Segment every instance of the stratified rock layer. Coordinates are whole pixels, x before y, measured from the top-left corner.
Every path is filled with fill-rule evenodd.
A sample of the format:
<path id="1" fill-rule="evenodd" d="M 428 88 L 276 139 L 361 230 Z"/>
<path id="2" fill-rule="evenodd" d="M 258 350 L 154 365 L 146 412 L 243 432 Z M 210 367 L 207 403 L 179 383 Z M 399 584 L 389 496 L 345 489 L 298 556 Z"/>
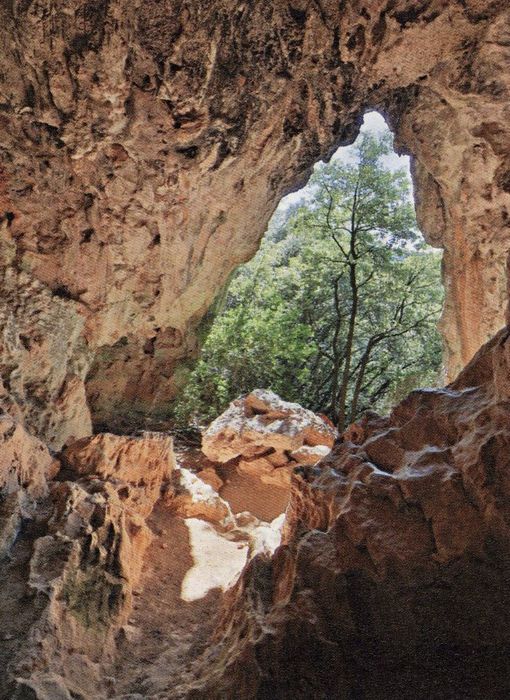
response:
<path id="1" fill-rule="evenodd" d="M 409 0 L 254 2 L 239 0 L 86 3 L 82 0 L 30 3 L 17 0 L 1 5 L 0 138 L 0 219 L 1 223 L 0 374 L 4 389 L 3 403 L 24 418 L 31 431 L 56 446 L 91 433 L 89 404 L 95 426 L 129 429 L 164 419 L 208 322 L 206 314 L 234 268 L 254 254 L 270 216 L 282 195 L 304 184 L 314 162 L 355 139 L 365 109 L 379 108 L 395 131 L 397 150 L 411 152 L 420 225 L 430 242 L 445 248 L 446 307 L 443 322 L 450 372 L 455 373 L 502 323 L 505 292 L 503 269 L 508 241 L 510 208 L 509 161 L 509 54 L 508 3 L 504 0 L 426 1 Z"/>
<path id="2" fill-rule="evenodd" d="M 481 350 L 457 380 L 444 390 L 416 390 L 385 418 L 370 414 L 348 431 L 329 456 L 316 467 L 296 469 L 287 516 L 285 542 L 272 557 L 255 557 L 229 596 L 215 646 L 203 661 L 203 679 L 188 696 L 194 699 L 265 698 L 405 698 L 411 700 L 505 698 L 510 691 L 510 672 L 507 660 L 510 647 L 510 593 L 507 585 L 510 569 L 510 334 L 506 329 Z"/>

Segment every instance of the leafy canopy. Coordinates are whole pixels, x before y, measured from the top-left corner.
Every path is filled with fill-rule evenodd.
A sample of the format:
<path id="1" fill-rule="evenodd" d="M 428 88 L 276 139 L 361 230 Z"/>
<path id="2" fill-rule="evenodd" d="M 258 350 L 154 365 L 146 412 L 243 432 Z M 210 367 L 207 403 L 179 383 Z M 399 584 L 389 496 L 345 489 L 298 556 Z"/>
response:
<path id="1" fill-rule="evenodd" d="M 300 204 L 275 217 L 256 257 L 237 272 L 226 296 L 223 309 L 217 316 L 196 366 L 176 408 L 176 415 L 181 421 L 213 419 L 236 396 L 257 387 L 271 388 L 285 398 L 329 415 L 342 429 L 367 409 L 382 411 L 416 385 L 438 382 L 441 368 L 441 344 L 436 325 L 442 302 L 439 254 L 426 247 L 418 233 L 406 172 L 386 169 L 380 159 L 391 152 L 390 138 L 364 134 L 351 149 L 351 163 L 334 162 L 318 165 L 309 185 L 310 196 Z"/>

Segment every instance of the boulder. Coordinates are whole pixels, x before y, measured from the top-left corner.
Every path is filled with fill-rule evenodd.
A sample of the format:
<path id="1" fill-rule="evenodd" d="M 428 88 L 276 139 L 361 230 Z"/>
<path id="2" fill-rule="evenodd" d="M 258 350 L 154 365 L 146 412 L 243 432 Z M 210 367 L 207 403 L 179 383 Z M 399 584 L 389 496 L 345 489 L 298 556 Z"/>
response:
<path id="1" fill-rule="evenodd" d="M 267 390 L 257 389 L 252 392 L 233 401 L 225 412 L 216 419 L 203 434 L 202 447 L 204 453 L 210 460 L 223 463 L 239 457 L 252 458 L 273 453 L 278 456 L 280 462 L 279 466 L 283 466 L 283 453 L 291 453 L 305 446 L 311 447 L 324 446 L 331 448 L 337 436 L 335 429 L 328 425 L 325 420 L 298 404 L 286 402 L 274 393 Z"/>
<path id="2" fill-rule="evenodd" d="M 251 460 L 240 460 L 237 466 L 238 471 L 242 474 L 253 476 L 261 477 L 265 475 L 270 474 L 275 470 L 275 467 L 270 460 L 264 457 L 259 457 Z"/>

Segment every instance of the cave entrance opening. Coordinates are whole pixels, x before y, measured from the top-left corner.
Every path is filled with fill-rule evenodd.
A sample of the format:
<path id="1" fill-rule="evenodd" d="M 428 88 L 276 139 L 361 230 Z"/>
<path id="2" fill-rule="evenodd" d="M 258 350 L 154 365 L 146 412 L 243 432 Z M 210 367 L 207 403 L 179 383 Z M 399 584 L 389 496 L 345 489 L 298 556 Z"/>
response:
<path id="1" fill-rule="evenodd" d="M 241 539 L 251 543 L 244 553 L 233 549 L 232 568 L 241 571 L 243 561 L 261 547 L 270 550 L 278 543 L 294 469 L 316 465 L 329 451 L 339 433 L 359 422 L 366 411 L 384 413 L 417 386 L 442 384 L 442 348 L 437 326 L 443 300 L 440 253 L 426 244 L 416 223 L 409 157 L 395 154 L 391 133 L 382 116 L 369 111 L 354 145 L 336 150 L 329 163 L 318 162 L 306 187 L 281 199 L 255 257 L 236 271 L 227 289 L 196 366 L 175 411 L 183 425 L 195 424 L 203 433 L 198 476 L 210 483 L 233 517 Z M 197 595 L 194 575 L 201 576 L 214 548 L 210 534 L 202 525 L 191 533 L 194 564 L 182 586 L 184 599 Z"/>
<path id="2" fill-rule="evenodd" d="M 328 163 L 318 162 L 307 185 L 283 198 L 272 217 L 256 257 L 238 269 L 227 288 L 197 364 L 178 403 L 176 413 L 184 423 L 196 422 L 202 426 L 220 414 L 235 397 L 258 388 L 270 389 L 283 398 L 325 415 L 342 430 L 369 409 L 384 413 L 416 386 L 443 384 L 442 343 L 437 326 L 443 302 L 440 252 L 426 244 L 416 222 L 409 157 L 395 153 L 391 132 L 379 112 L 367 112 L 358 137 L 352 146 L 339 148 Z"/>

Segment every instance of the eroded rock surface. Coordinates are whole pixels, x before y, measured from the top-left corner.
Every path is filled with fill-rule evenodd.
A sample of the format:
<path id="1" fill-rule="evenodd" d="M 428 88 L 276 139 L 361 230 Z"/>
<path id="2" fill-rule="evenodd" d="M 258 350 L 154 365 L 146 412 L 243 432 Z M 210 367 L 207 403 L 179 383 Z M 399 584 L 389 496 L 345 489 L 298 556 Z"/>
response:
<path id="1" fill-rule="evenodd" d="M 0 491 L 7 496 L 18 491 L 22 488 L 31 499 L 37 499 L 47 494 L 47 481 L 58 473 L 59 465 L 50 454 L 47 447 L 41 441 L 29 434 L 21 424 L 8 414 L 4 413 L 0 415 Z"/>
<path id="2" fill-rule="evenodd" d="M 365 2 L 236 0 L 86 3 L 82 0 L 27 2 L 15 0 L 0 7 L 0 391 L 2 455 L 0 462 L 0 697 L 37 700 L 120 697 L 222 700 L 245 698 L 506 698 L 510 693 L 508 654 L 510 650 L 509 451 L 509 342 L 506 330 L 495 338 L 447 390 L 415 392 L 386 418 L 368 415 L 318 467 L 302 466 L 294 476 L 283 545 L 273 556 L 256 556 L 229 593 L 212 643 L 206 640 L 215 623 L 210 611 L 222 601 L 223 579 L 200 599 L 186 572 L 203 569 L 210 542 L 242 563 L 259 547 L 271 552 L 281 533 L 268 513 L 283 511 L 289 487 L 267 482 L 270 492 L 281 491 L 277 507 L 259 490 L 256 518 L 225 498 L 228 474 L 197 489 L 196 476 L 173 469 L 168 437 L 90 437 L 92 426 L 130 431 L 162 422 L 210 319 L 207 313 L 235 266 L 251 257 L 281 196 L 304 183 L 314 162 L 355 139 L 365 109 L 379 109 L 395 132 L 397 150 L 411 153 L 419 224 L 430 242 L 443 248 L 447 298 L 443 322 L 450 373 L 454 375 L 502 322 L 506 298 L 503 265 L 507 253 L 510 209 L 509 160 L 509 9 L 506 0 L 376 0 Z M 240 476 L 252 486 L 253 471 L 272 479 L 287 462 L 309 461 L 304 442 L 243 455 Z M 60 473 L 47 447 L 63 450 Z M 172 569 L 172 556 L 181 554 L 187 565 Z M 260 422 L 265 409 L 253 405 L 253 419 Z"/>
<path id="3" fill-rule="evenodd" d="M 174 464 L 169 436 L 150 433 L 137 437 L 105 435 L 77 441 L 64 449 L 59 473 L 38 441 L 18 432 L 27 454 L 39 457 L 25 479 L 13 479 L 4 485 L 1 517 L 0 662 L 5 671 L 0 680 L 0 697 L 49 699 L 74 697 L 197 700 L 275 698 L 400 698 L 450 700 L 508 697 L 510 535 L 508 451 L 510 446 L 510 333 L 506 328 L 476 355 L 454 383 L 444 389 L 415 391 L 386 417 L 370 414 L 350 427 L 320 464 L 295 468 L 286 518 L 263 522 L 251 513 L 240 513 L 196 475 L 205 467 L 198 458 L 194 471 Z M 247 560 L 248 564 L 233 588 L 227 588 Z M 19 503 L 32 503 L 19 519 Z"/>
<path id="4" fill-rule="evenodd" d="M 48 480 L 57 474 L 60 465 L 50 454 L 46 446 L 38 439 L 28 434 L 24 427 L 11 416 L 5 413 L 0 416 L 0 559 L 6 557 L 18 536 L 24 519 L 33 517 L 37 501 L 48 495 Z"/>
<path id="5" fill-rule="evenodd" d="M 196 474 L 208 470 L 206 457 L 188 454 L 187 469 L 176 457 L 169 434 L 146 432 L 133 436 L 101 434 L 71 442 L 54 458 L 43 444 L 8 414 L 0 415 L 2 450 L 0 469 L 0 700 L 57 700 L 138 697 L 148 697 L 159 691 L 172 698 L 178 679 L 185 690 L 193 677 L 192 662 L 202 653 L 215 626 L 224 591 L 235 582 L 246 562 L 260 552 L 271 553 L 280 544 L 283 516 L 266 523 L 249 512 L 234 513 L 228 502 Z"/>
<path id="6" fill-rule="evenodd" d="M 0 641 L 0 697 L 46 700 L 75 697 L 105 698 L 108 684 L 104 676 L 105 666 L 114 660 L 117 635 L 126 623 L 131 609 L 133 589 L 139 580 L 144 553 L 153 536 L 145 520 L 159 498 L 162 485 L 169 478 L 173 464 L 172 440 L 168 436 L 150 434 L 134 438 L 104 435 L 77 442 L 61 455 L 62 468 L 56 481 L 52 457 L 38 441 L 13 422 L 11 454 L 8 439 L 1 459 L 10 461 L 10 470 L 19 478 L 6 480 L 2 488 L 2 513 L 0 537 L 3 547 L 0 564 L 3 584 L 0 599 L 0 622 L 4 635 Z M 14 532 L 11 527 L 18 513 L 20 503 L 25 504 Z M 2 416 L 3 423 L 11 419 Z"/>
<path id="7" fill-rule="evenodd" d="M 2 265 L 0 375 L 12 409 L 17 409 L 32 431 L 56 447 L 90 433 L 90 407 L 95 426 L 127 430 L 163 420 L 207 323 L 206 313 L 234 267 L 253 255 L 279 197 L 304 183 L 314 162 L 355 139 L 364 110 L 377 108 L 386 116 L 397 136 L 397 150 L 411 152 L 420 224 L 429 240 L 445 249 L 446 308 L 443 325 L 453 374 L 501 324 L 505 294 L 502 270 L 509 236 L 509 53 L 508 4 L 503 0 L 430 1 L 378 0 L 362 3 L 241 1 L 130 3 L 123 0 L 93 5 L 80 0 L 30 3 L 17 1 L 2 5 L 0 196 Z"/>
<path id="8" fill-rule="evenodd" d="M 510 689 L 507 655 L 510 648 L 509 590 L 506 582 L 510 573 L 510 488 L 508 455 L 510 444 L 510 335 L 506 329 L 481 350 L 455 382 L 443 390 L 415 390 L 386 419 L 373 414 L 351 428 L 319 467 L 304 468 L 294 477 L 283 544 L 272 558 L 255 557 L 229 596 L 215 646 L 205 658 L 202 669 L 206 682 L 198 683 L 189 697 L 197 698 L 374 698 L 506 698 Z"/>
<path id="9" fill-rule="evenodd" d="M 202 436 L 202 450 L 208 459 L 214 462 L 224 463 L 240 457 L 240 465 L 249 472 L 252 464 L 252 471 L 262 470 L 271 471 L 292 464 L 314 464 L 330 450 L 337 436 L 336 430 L 328 420 L 297 404 L 284 401 L 272 391 L 257 389 L 252 392 L 233 401 L 224 413 L 211 423 Z"/>
<path id="10" fill-rule="evenodd" d="M 120 497 L 126 504 L 129 509 L 133 509 L 145 517 L 149 514 L 160 495 L 161 485 L 169 480 L 175 467 L 175 460 L 172 437 L 159 433 L 144 432 L 138 437 L 119 436 L 106 433 L 75 441 L 61 452 L 61 461 L 64 469 L 69 470 L 77 477 L 89 477 L 111 482 L 116 485 Z"/>

